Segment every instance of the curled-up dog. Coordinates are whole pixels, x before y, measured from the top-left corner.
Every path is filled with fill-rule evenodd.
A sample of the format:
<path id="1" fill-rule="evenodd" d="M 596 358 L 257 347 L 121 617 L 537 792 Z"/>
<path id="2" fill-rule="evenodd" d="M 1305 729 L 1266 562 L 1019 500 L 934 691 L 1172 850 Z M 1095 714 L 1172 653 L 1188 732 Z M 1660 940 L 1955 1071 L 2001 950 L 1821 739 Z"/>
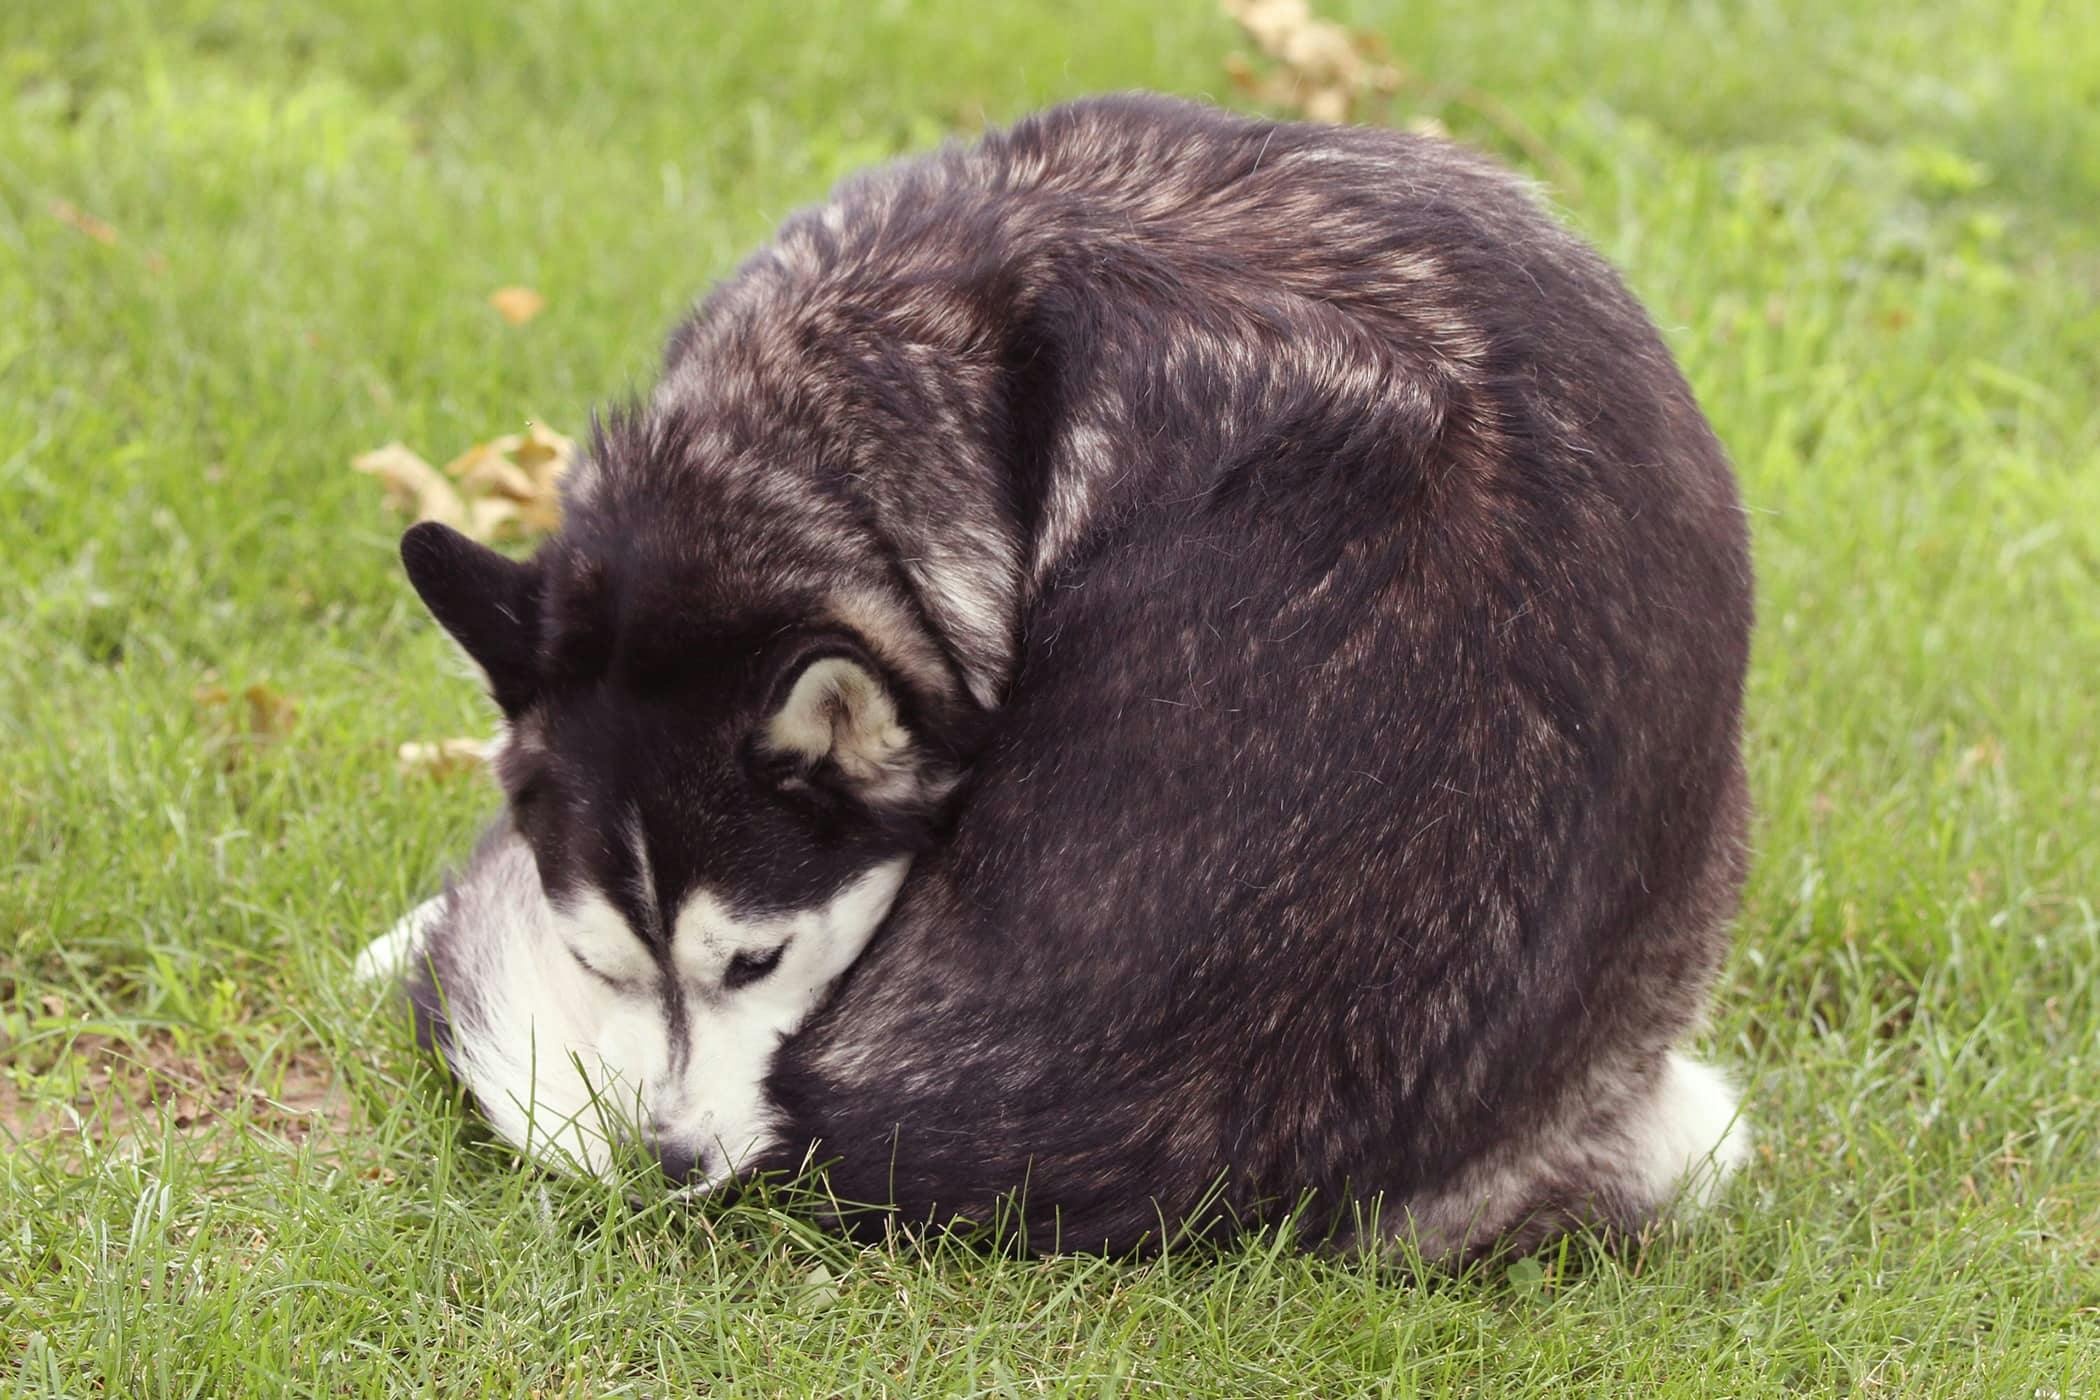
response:
<path id="1" fill-rule="evenodd" d="M 714 1181 L 826 1159 L 833 1193 L 917 1220 L 1016 1214 L 1034 1246 L 1118 1250 L 1291 1213 L 1313 1237 L 1345 1233 L 1364 1211 L 1441 1257 L 1584 1225 L 1638 1229 L 1691 1183 L 1708 1189 L 1743 1153 L 1725 1079 L 1682 1054 L 1723 956 L 1746 857 L 1739 717 L 1751 615 L 1746 530 L 1725 458 L 1655 331 L 1614 274 L 1501 171 L 1446 144 L 1392 132 L 1279 124 L 1136 96 L 1059 107 L 975 143 L 867 174 L 792 221 L 676 331 L 653 396 L 608 421 L 566 487 L 564 530 L 523 564 L 426 525 L 403 541 L 411 580 L 484 672 L 508 725 L 499 763 L 510 810 L 449 893 L 372 951 L 405 964 L 431 1034 L 508 1140 L 594 1170 L 629 1136 L 680 1177 Z"/>

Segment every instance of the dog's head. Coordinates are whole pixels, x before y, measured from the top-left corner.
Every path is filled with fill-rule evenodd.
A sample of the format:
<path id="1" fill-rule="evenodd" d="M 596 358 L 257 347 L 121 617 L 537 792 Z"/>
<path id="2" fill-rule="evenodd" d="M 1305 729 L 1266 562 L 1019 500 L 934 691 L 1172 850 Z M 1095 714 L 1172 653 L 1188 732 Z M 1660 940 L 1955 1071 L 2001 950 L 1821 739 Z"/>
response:
<path id="1" fill-rule="evenodd" d="M 958 769 L 951 749 L 930 737 L 922 697 L 861 631 L 813 598 L 717 606 L 691 572 L 649 566 L 647 549 L 631 555 L 554 540 L 529 562 L 514 561 L 437 524 L 408 531 L 401 550 L 409 576 L 430 610 L 481 669 L 508 724 L 496 764 L 516 829 L 536 871 L 545 907 L 527 947 L 476 954 L 519 991 L 479 1034 L 552 1036 L 558 1043 L 529 1056 L 541 1077 L 551 1072 L 548 1053 L 579 1047 L 620 1073 L 641 1110 L 641 1130 L 670 1167 L 687 1158 L 703 1172 L 719 1168 L 699 1104 L 712 1084 L 708 1046 L 741 1035 L 770 1043 L 795 1026 L 882 922 L 914 852 L 923 848 Z"/>
<path id="2" fill-rule="evenodd" d="M 546 900 L 530 848 L 507 820 L 490 830 L 444 894 L 426 903 L 370 946 L 358 961 L 362 977 L 400 979 L 415 1009 L 420 1040 L 438 1049 L 500 1137 L 544 1166 L 591 1175 L 618 1175 L 635 1151 L 654 1157 L 672 1181 L 710 1184 L 726 1178 L 773 1141 L 765 1082 L 774 1049 L 821 1000 L 903 878 L 902 860 L 873 868 L 821 911 L 801 911 L 775 928 L 787 950 L 765 978 L 712 994 L 696 993 L 684 975 L 644 962 L 610 976 L 586 969 L 576 954 L 576 929 Z"/>

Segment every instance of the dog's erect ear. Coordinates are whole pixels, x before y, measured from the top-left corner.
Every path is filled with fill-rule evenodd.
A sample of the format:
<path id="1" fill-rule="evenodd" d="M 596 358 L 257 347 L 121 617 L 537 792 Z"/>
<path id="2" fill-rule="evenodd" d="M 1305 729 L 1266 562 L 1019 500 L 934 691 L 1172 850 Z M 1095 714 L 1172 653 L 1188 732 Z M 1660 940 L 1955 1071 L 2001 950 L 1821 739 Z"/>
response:
<path id="1" fill-rule="evenodd" d="M 432 614 L 483 671 L 493 696 L 506 715 L 514 718 L 534 701 L 541 684 L 538 656 L 540 571 L 531 564 L 516 562 L 440 523 L 424 522 L 411 527 L 401 540 L 400 554 L 409 579 Z"/>
<path id="2" fill-rule="evenodd" d="M 940 783 L 907 725 L 895 696 L 873 662 L 855 648 L 821 644 L 788 657 L 774 681 L 771 708 L 758 737 L 760 752 L 789 763 L 795 776 L 836 786 L 874 805 L 912 805 L 940 796 Z"/>

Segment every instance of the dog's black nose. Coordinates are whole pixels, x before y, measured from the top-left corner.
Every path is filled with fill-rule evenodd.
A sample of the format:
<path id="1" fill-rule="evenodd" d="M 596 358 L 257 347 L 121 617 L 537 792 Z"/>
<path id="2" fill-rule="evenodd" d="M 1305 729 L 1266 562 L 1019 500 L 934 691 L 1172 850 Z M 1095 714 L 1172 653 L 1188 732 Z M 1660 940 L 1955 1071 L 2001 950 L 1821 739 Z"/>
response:
<path id="1" fill-rule="evenodd" d="M 657 1153 L 663 1173 L 672 1184 L 682 1186 L 705 1178 L 706 1172 L 706 1160 L 704 1152 L 697 1148 L 674 1144 L 666 1144 L 658 1146 Z"/>

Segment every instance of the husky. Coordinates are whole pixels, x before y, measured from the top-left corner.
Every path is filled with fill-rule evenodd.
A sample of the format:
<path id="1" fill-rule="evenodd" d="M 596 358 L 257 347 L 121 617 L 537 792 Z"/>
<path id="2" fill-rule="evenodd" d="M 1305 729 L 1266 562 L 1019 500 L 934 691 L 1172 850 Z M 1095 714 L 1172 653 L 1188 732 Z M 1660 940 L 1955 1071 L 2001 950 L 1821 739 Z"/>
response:
<path id="1" fill-rule="evenodd" d="M 404 976 L 421 1024 L 504 1138 L 545 1162 L 600 1173 L 635 1146 L 677 1181 L 717 1186 L 823 1159 L 842 1228 L 1004 1218 L 1038 1248 L 1121 1251 L 1291 1218 L 1302 1237 L 1408 1239 L 1432 1258 L 1531 1246 L 1573 1227 L 1637 1231 L 1675 1201 L 1706 1199 L 1746 1150 L 1727 1077 L 1683 1053 L 1722 961 L 1747 857 L 1739 722 L 1752 610 L 1746 526 L 1727 461 L 1656 331 L 1616 275 L 1508 173 L 1448 143 L 1389 131 L 1276 123 L 1144 95 L 1056 107 L 977 141 L 862 175 L 786 225 L 677 328 L 647 400 L 606 417 L 564 489 L 564 527 L 525 562 L 423 524 L 401 546 L 416 591 L 483 672 L 506 726 L 497 763 L 507 811 L 450 888 L 366 952 L 367 970 Z"/>

